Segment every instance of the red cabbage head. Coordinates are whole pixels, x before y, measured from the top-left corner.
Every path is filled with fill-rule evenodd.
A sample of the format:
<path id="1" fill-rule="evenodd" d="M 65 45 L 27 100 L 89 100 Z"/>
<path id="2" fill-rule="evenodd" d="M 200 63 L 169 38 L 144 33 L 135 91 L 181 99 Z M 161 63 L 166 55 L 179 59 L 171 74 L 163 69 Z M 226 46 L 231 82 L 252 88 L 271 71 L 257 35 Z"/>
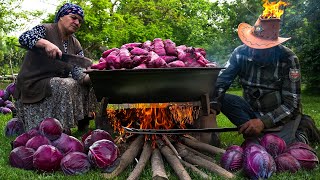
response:
<path id="1" fill-rule="evenodd" d="M 276 165 L 274 160 L 270 154 L 265 151 L 253 151 L 245 157 L 243 168 L 245 174 L 251 179 L 265 179 L 270 178 L 272 174 L 276 172 Z"/>
<path id="2" fill-rule="evenodd" d="M 109 140 L 104 139 L 102 140 L 96 141 L 93 145 L 89 147 L 89 151 L 88 154 L 90 162 L 100 169 L 105 169 L 113 165 L 113 164 L 117 159 L 118 158 L 120 153 L 118 148 L 113 142 Z"/>
<path id="3" fill-rule="evenodd" d="M 51 145 L 42 145 L 35 151 L 33 159 L 33 164 L 35 168 L 41 171 L 48 172 L 53 172 L 59 169 L 61 160 L 63 157 L 62 153 L 55 147 Z"/>
<path id="4" fill-rule="evenodd" d="M 53 118 L 45 118 L 40 124 L 39 126 L 39 130 L 41 134 L 45 136 L 50 140 L 52 141 L 57 139 L 61 136 L 63 129 L 62 125 L 61 124 L 57 119 Z"/>
<path id="5" fill-rule="evenodd" d="M 261 138 L 260 143 L 266 150 L 269 154 L 275 158 L 278 155 L 284 152 L 286 148 L 286 144 L 284 140 L 277 135 L 275 134 L 273 134 L 269 133 L 271 134 L 266 134 Z"/>
<path id="6" fill-rule="evenodd" d="M 20 146 L 18 147 L 13 149 L 10 153 L 9 158 L 9 162 L 12 167 L 20 168 L 23 169 L 30 170 L 34 168 L 33 165 L 33 159 L 34 153 L 35 151 L 31 148 L 29 148 L 24 146 Z"/>
<path id="7" fill-rule="evenodd" d="M 64 156 L 61 161 L 60 165 L 63 172 L 67 175 L 76 175 L 83 174 L 89 171 L 91 167 L 91 165 L 90 163 L 87 155 L 81 152 L 70 152 L 70 153 Z"/>

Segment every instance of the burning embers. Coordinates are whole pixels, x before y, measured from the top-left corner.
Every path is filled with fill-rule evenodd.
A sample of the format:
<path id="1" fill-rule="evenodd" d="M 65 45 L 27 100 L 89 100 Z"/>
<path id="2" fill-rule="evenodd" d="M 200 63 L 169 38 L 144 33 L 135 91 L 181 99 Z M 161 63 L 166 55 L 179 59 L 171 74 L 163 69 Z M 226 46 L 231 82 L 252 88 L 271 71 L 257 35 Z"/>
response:
<path id="1" fill-rule="evenodd" d="M 279 19 L 284 12 L 284 10 L 280 8 L 282 8 L 288 5 L 288 3 L 286 2 L 281 1 L 277 2 L 273 1 L 274 2 L 269 2 L 269 0 L 263 0 L 264 3 L 263 6 L 265 8 L 261 16 L 262 19 L 266 19 L 275 18 Z"/>

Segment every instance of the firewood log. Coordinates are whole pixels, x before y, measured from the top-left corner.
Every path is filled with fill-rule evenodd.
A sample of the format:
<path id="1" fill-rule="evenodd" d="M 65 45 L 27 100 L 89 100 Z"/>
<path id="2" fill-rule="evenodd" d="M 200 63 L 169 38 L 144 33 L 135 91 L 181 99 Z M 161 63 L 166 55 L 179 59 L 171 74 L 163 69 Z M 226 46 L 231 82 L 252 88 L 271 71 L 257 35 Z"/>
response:
<path id="1" fill-rule="evenodd" d="M 153 174 L 152 177 L 153 180 L 167 180 L 168 178 L 166 174 L 166 172 L 164 166 L 162 157 L 160 152 L 158 148 L 157 148 L 153 150 L 151 158 L 151 165 Z"/>
<path id="2" fill-rule="evenodd" d="M 142 148 L 144 141 L 144 136 L 142 135 L 140 135 L 132 142 L 128 148 L 123 154 L 120 158 L 120 162 L 118 166 L 115 168 L 113 172 L 109 173 L 104 173 L 104 177 L 108 179 L 113 179 L 116 177 L 126 169 L 128 165 L 130 165 L 134 160 L 135 159 Z"/>
<path id="3" fill-rule="evenodd" d="M 166 160 L 170 165 L 173 169 L 180 180 L 191 180 L 191 178 L 188 173 L 183 166 L 178 158 L 169 147 L 164 144 L 163 141 L 159 140 L 157 140 L 157 144 L 160 150 L 162 155 L 164 156 Z"/>
<path id="4" fill-rule="evenodd" d="M 142 152 L 139 158 L 139 160 L 133 171 L 132 171 L 127 179 L 128 180 L 135 180 L 139 179 L 140 176 L 142 172 L 145 167 L 151 156 L 152 150 L 151 143 L 148 141 L 144 144 Z"/>
<path id="5" fill-rule="evenodd" d="M 181 139 L 182 143 L 192 148 L 200 151 L 204 151 L 210 153 L 214 155 L 215 154 L 221 154 L 225 153 L 225 150 L 208 144 L 200 142 L 201 141 L 192 140 L 188 138 L 184 137 L 179 138 Z"/>
<path id="6" fill-rule="evenodd" d="M 230 172 L 226 170 L 220 166 L 201 157 L 185 149 L 180 149 L 182 148 L 177 147 L 177 150 L 181 157 L 186 161 L 192 164 L 194 164 L 204 168 L 210 171 L 215 173 L 221 177 L 230 179 L 235 177 L 235 175 Z"/>

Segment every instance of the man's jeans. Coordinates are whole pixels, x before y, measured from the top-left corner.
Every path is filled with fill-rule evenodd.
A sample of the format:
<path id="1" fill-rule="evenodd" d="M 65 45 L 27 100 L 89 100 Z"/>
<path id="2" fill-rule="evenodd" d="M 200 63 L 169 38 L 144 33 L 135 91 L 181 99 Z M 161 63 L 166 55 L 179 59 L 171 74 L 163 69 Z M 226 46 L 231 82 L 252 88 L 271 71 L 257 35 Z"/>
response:
<path id="1" fill-rule="evenodd" d="M 241 97 L 234 95 L 229 94 L 225 94 L 225 95 L 222 101 L 221 111 L 234 125 L 239 126 L 251 119 L 257 118 L 261 117 L 259 113 L 254 112 L 253 110 L 247 102 Z M 296 120 L 293 120 L 283 125 L 283 127 L 280 132 L 273 133 L 276 134 L 285 140 L 287 144 L 289 144 L 296 141 L 296 139 L 295 134 L 297 129 L 300 122 L 301 116 L 296 118 Z"/>
<path id="2" fill-rule="evenodd" d="M 225 95 L 222 101 L 221 111 L 231 122 L 237 126 L 239 126 L 251 119 L 255 118 L 260 117 L 259 114 L 254 113 L 253 109 L 250 106 L 243 98 L 238 96 L 229 94 L 225 94 Z"/>

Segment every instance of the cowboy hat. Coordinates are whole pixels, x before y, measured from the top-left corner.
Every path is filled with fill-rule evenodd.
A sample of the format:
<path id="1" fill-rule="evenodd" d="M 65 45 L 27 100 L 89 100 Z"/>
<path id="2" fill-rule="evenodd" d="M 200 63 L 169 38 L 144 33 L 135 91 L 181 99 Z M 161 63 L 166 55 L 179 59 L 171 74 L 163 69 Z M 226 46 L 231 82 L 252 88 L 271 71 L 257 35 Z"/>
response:
<path id="1" fill-rule="evenodd" d="M 279 37 L 280 22 L 280 18 L 272 18 L 264 19 L 260 17 L 259 17 L 254 26 L 252 26 L 246 23 L 240 23 L 238 27 L 238 35 L 241 41 L 248 46 L 255 49 L 265 49 L 273 47 L 282 43 L 290 39 L 290 36 L 289 38 L 285 38 Z"/>

